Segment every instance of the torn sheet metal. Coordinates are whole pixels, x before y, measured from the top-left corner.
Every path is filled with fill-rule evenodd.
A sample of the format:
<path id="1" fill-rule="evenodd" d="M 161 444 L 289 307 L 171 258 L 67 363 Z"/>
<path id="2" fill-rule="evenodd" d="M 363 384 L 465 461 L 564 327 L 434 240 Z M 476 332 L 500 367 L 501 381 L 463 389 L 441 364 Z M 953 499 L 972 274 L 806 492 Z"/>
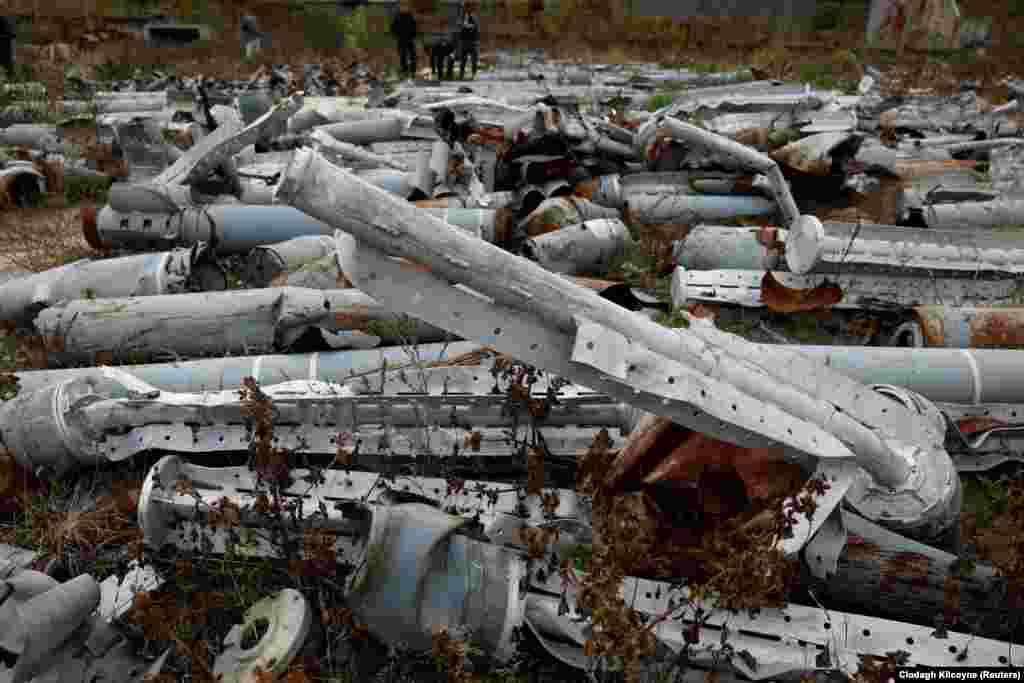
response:
<path id="1" fill-rule="evenodd" d="M 245 613 L 242 623 L 234 625 L 224 639 L 222 651 L 214 661 L 213 675 L 225 683 L 256 683 L 268 673 L 274 676 L 280 676 L 290 667 L 291 662 L 305 645 L 313 624 L 313 610 L 299 590 L 287 588 L 254 604 Z M 243 645 L 243 641 L 261 620 L 267 624 L 266 630 L 253 645 Z"/>
<path id="2" fill-rule="evenodd" d="M 207 242 L 219 254 L 246 253 L 259 246 L 277 243 L 304 236 L 330 234 L 330 227 L 288 206 L 254 206 L 219 204 L 196 209 L 163 213 L 121 213 L 109 206 L 103 208 L 95 218 L 83 214 L 83 232 L 88 242 L 95 247 L 111 245 L 136 249 L 165 248 L 198 242 Z"/>
<path id="3" fill-rule="evenodd" d="M 923 305 L 961 306 L 980 305 L 1007 305 L 1017 300 L 1017 282 L 1009 279 L 987 280 L 968 278 L 940 278 L 848 273 L 799 275 L 775 271 L 772 276 L 785 287 L 797 290 L 810 291 L 830 283 L 839 286 L 843 299 L 831 305 L 840 309 L 886 310 Z M 679 265 L 673 274 L 672 285 L 673 306 L 679 307 L 690 301 L 717 302 L 757 308 L 765 306 L 761 290 L 766 271 L 748 270 L 689 270 Z"/>
<path id="4" fill-rule="evenodd" d="M 408 368 L 415 362 L 429 367 L 433 364 L 449 364 L 479 366 L 482 360 L 493 354 L 484 350 L 474 341 L 416 345 L 414 354 L 400 346 L 385 346 L 370 350 L 332 351 L 299 354 L 227 357 L 166 363 L 121 366 L 117 368 L 162 391 L 188 393 L 239 388 L 244 377 L 252 377 L 262 384 L 272 385 L 288 381 L 305 380 L 333 383 L 342 383 L 352 378 L 380 372 L 382 368 Z M 65 381 L 90 375 L 93 368 L 26 371 L 18 373 L 20 391 L 30 392 Z M 114 389 L 111 398 L 124 398 L 128 393 Z"/>
<path id="5" fill-rule="evenodd" d="M 299 150 L 275 196 L 327 220 L 346 215 L 346 228 L 376 247 L 427 262 L 435 273 L 411 272 L 406 276 L 387 277 L 392 268 L 377 249 L 339 235 L 339 260 L 353 284 L 379 297 L 384 280 L 402 280 L 397 286 L 413 285 L 410 299 L 391 291 L 388 301 L 406 301 L 405 310 L 472 338 L 494 340 L 494 347 L 507 346 L 516 357 L 534 359 L 545 336 L 555 345 L 538 365 L 579 382 L 638 403 L 640 390 L 656 400 L 637 404 L 680 420 L 681 424 L 736 443 L 732 425 L 740 427 L 741 446 L 751 432 L 817 457 L 853 457 L 879 481 L 902 487 L 913 466 L 924 478 L 913 487 L 913 500 L 902 494 L 883 498 L 900 512 L 886 520 L 911 533 L 933 536 L 950 524 L 949 507 L 960 483 L 945 478 L 952 466 L 935 426 L 869 391 L 815 363 L 772 349 L 755 368 L 737 361 L 766 350 L 711 328 L 694 333 L 672 331 L 627 311 L 524 260 L 450 229 L 331 165 L 313 151 Z M 638 360 L 622 369 L 623 356 L 607 367 L 600 355 L 582 350 L 581 327 L 619 351 L 627 333 Z M 446 286 L 440 277 L 492 296 L 493 305 L 479 297 L 476 306 L 483 318 L 472 323 L 461 318 L 463 301 L 476 295 Z M 499 336 L 509 327 L 516 334 L 519 319 L 533 318 L 527 343 Z M 712 413 L 731 426 L 712 425 L 692 415 L 694 403 L 706 411 L 710 392 Z M 442 311 L 424 301 L 428 295 L 444 297 Z M 874 504 L 862 498 L 855 504 L 863 511 Z M 888 444 L 865 423 L 887 435 Z M 576 335 L 570 343 L 565 332 L 576 328 Z M 675 383 L 676 374 L 694 380 Z M 777 391 L 767 375 L 782 383 Z M 387 205 L 387 212 L 367 208 Z M 875 519 L 879 509 L 864 512 Z M 925 510 L 914 505 L 926 499 Z M 498 306 L 508 313 L 496 317 Z M 698 399 L 696 392 L 711 389 Z M 692 319 L 691 330 L 701 322 Z"/>
<path id="6" fill-rule="evenodd" d="M 772 152 L 770 157 L 786 167 L 814 176 L 827 176 L 834 172 L 834 154 L 841 149 L 847 150 L 850 156 L 854 156 L 861 139 L 848 132 L 828 132 L 815 134 L 791 143 Z"/>
<path id="7" fill-rule="evenodd" d="M 4 283 L 0 288 L 0 320 L 28 321 L 41 309 L 67 301 L 89 297 L 152 296 L 198 290 L 222 290 L 226 288 L 225 273 L 213 259 L 211 251 L 205 243 L 199 242 L 190 247 L 159 253 L 143 254 L 99 260 L 86 259 Z"/>
<path id="8" fill-rule="evenodd" d="M 383 342 L 398 342 L 404 337 L 431 342 L 443 341 L 449 333 L 411 320 L 403 330 L 405 319 L 380 306 L 372 298 L 354 289 L 313 290 L 290 287 L 122 298 L 79 299 L 44 309 L 34 320 L 35 329 L 48 341 L 50 356 L 58 362 L 95 361 L 106 358 L 142 357 L 147 360 L 223 354 L 245 354 L 285 350 L 312 330 L 318 330 L 326 343 L 335 348 L 371 348 Z"/>
<path id="9" fill-rule="evenodd" d="M 60 474 L 88 462 L 117 461 L 154 448 L 200 453 L 219 450 L 245 450 L 250 439 L 238 390 L 209 391 L 198 394 L 162 393 L 127 373 L 108 367 L 96 373 L 44 388 L 33 394 L 21 394 L 0 406 L 0 433 L 20 464 L 34 470 L 39 465 Z M 508 456 L 518 452 L 509 441 L 507 431 L 516 418 L 502 409 L 506 395 L 489 393 L 494 381 L 477 368 L 432 368 L 412 377 L 407 373 L 374 373 L 342 385 L 294 380 L 262 389 L 276 403 L 279 446 L 328 455 L 337 453 L 335 439 L 339 431 L 359 432 L 365 443 L 363 452 L 372 452 L 379 444 L 380 452 L 408 455 L 452 453 L 454 445 L 463 443 L 467 427 L 490 430 L 481 453 Z M 634 412 L 610 402 L 606 396 L 573 395 L 571 385 L 543 428 L 548 446 L 557 454 L 571 456 L 591 441 L 594 429 L 576 425 L 596 425 L 629 430 Z M 124 399 L 109 398 L 114 392 L 135 392 Z M 423 424 L 437 425 L 437 429 L 424 430 Z"/>
<path id="10" fill-rule="evenodd" d="M 309 235 L 270 245 L 258 247 L 251 250 L 246 259 L 245 281 L 251 287 L 268 287 L 281 275 L 304 264 L 333 255 L 335 251 L 333 238 L 325 235 Z"/>
<path id="11" fill-rule="evenodd" d="M 769 80 L 761 80 L 744 83 L 712 86 L 682 92 L 670 105 L 654 113 L 680 117 L 688 117 L 698 113 L 703 118 L 708 118 L 707 113 L 714 111 L 728 112 L 733 111 L 756 111 L 760 110 L 783 111 L 791 110 L 795 106 L 805 106 L 812 110 L 821 106 L 824 93 L 811 91 L 803 84 Z"/>
<path id="12" fill-rule="evenodd" d="M 632 240 L 628 229 L 622 221 L 617 219 L 593 219 L 530 239 L 526 242 L 528 255 L 546 269 L 558 273 L 573 275 L 598 272 L 604 272 L 615 258 L 623 254 Z"/>
<path id="13" fill-rule="evenodd" d="M 914 309 L 914 316 L 921 329 L 921 345 L 933 347 L 960 348 L 1024 348 L 1024 311 L 1019 306 L 992 308 L 939 306 L 919 306 Z"/>

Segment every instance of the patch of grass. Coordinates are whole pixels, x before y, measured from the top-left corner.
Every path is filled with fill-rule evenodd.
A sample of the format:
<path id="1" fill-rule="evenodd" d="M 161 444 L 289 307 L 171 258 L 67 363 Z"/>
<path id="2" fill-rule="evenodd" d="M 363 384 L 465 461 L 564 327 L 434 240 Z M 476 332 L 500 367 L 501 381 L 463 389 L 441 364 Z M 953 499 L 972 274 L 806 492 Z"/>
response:
<path id="1" fill-rule="evenodd" d="M 648 110 L 653 112 L 670 105 L 674 102 L 675 96 L 668 93 L 657 93 L 651 97 L 648 103 Z"/>
<path id="2" fill-rule="evenodd" d="M 757 326 L 754 322 L 744 319 L 739 319 L 735 320 L 722 320 L 717 322 L 718 329 L 741 337 L 748 338 L 753 334 Z"/>
<path id="3" fill-rule="evenodd" d="M 109 182 L 105 179 L 82 176 L 66 176 L 64 182 L 64 196 L 68 206 L 73 206 L 83 202 L 100 205 L 104 205 L 108 203 Z"/>
<path id="4" fill-rule="evenodd" d="M 681 310 L 676 310 L 669 313 L 661 311 L 655 316 L 655 321 L 664 326 L 672 328 L 683 329 L 689 328 L 690 324 L 688 319 Z"/>
<path id="5" fill-rule="evenodd" d="M 1008 13 L 1010 17 L 1017 17 L 1024 16 L 1024 0 L 1009 0 L 1008 5 Z"/>
<path id="6" fill-rule="evenodd" d="M 829 63 L 818 63 L 802 64 L 799 68 L 798 73 L 798 77 L 801 82 L 810 84 L 818 88 L 827 89 L 834 89 L 839 85 L 839 81 L 834 72 L 834 67 Z"/>
<path id="7" fill-rule="evenodd" d="M 798 343 L 809 344 L 830 344 L 834 337 L 822 328 L 819 320 L 813 313 L 797 313 L 787 316 L 782 325 L 782 334 Z"/>
<path id="8" fill-rule="evenodd" d="M 975 514 L 978 528 L 982 529 L 990 527 L 994 517 L 1005 510 L 1008 500 L 1008 482 L 990 479 L 980 475 L 966 473 L 961 476 L 963 491 L 962 514 Z"/>

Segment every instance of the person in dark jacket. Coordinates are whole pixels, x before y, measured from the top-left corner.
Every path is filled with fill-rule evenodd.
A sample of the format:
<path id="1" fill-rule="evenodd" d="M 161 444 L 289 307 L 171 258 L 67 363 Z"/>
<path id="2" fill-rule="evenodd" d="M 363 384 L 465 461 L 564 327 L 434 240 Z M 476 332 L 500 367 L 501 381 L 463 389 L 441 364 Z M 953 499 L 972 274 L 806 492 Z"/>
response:
<path id="1" fill-rule="evenodd" d="M 477 74 L 479 53 L 480 33 L 479 22 L 474 11 L 472 4 L 466 2 L 463 6 L 463 13 L 458 32 L 458 59 L 460 63 L 460 78 L 464 80 L 467 58 L 472 58 L 472 74 L 474 79 Z"/>
<path id="2" fill-rule="evenodd" d="M 0 16 L 0 65 L 6 72 L 8 77 L 14 77 L 14 59 L 16 32 L 16 22 L 14 18 Z"/>
<path id="3" fill-rule="evenodd" d="M 400 6 L 399 12 L 395 17 L 391 26 L 391 31 L 398 43 L 399 54 L 401 70 L 404 75 L 414 76 L 417 69 L 417 59 L 415 43 L 417 35 L 417 25 L 414 17 L 407 4 L 403 2 Z"/>
<path id="4" fill-rule="evenodd" d="M 455 41 L 450 37 L 446 35 L 438 38 L 430 44 L 427 48 L 430 57 L 432 74 L 437 80 L 442 80 L 446 79 L 445 72 L 447 68 L 447 80 L 454 80 L 454 63 Z"/>

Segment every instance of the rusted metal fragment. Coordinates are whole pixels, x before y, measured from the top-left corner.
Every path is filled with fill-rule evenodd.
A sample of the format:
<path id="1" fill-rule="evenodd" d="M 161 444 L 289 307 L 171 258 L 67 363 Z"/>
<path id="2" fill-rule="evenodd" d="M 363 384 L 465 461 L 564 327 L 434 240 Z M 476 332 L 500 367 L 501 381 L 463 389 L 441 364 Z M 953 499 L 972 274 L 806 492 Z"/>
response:
<path id="1" fill-rule="evenodd" d="M 989 417 L 973 417 L 956 421 L 957 429 L 964 435 L 978 434 L 996 428 L 1009 426 L 1009 422 Z"/>
<path id="2" fill-rule="evenodd" d="M 624 490 L 640 484 L 659 484 L 690 491 L 699 482 L 706 484 L 699 487 L 704 494 L 701 501 L 706 511 L 725 512 L 726 500 L 714 497 L 715 487 L 710 485 L 710 479 L 739 476 L 748 498 L 764 498 L 792 490 L 807 478 L 801 467 L 785 461 L 782 448 L 747 448 L 724 442 L 677 425 L 668 418 L 645 414 L 631 433 L 614 463 L 606 482 L 614 490 Z"/>
<path id="3" fill-rule="evenodd" d="M 938 306 L 922 306 L 914 308 L 914 315 L 920 325 L 927 346 L 958 348 L 1004 348 L 1024 346 L 1024 307 L 974 308 L 957 308 Z"/>
<path id="4" fill-rule="evenodd" d="M 812 289 L 808 290 L 791 289 L 785 286 L 776 279 L 773 273 L 769 271 L 764 274 L 761 284 L 761 299 L 765 306 L 773 311 L 787 313 L 806 311 L 827 310 L 842 300 L 843 292 L 839 285 L 826 280 Z"/>
<path id="5" fill-rule="evenodd" d="M 879 589 L 884 592 L 894 591 L 899 581 L 914 591 L 926 588 L 930 559 L 926 556 L 918 553 L 908 552 L 902 552 L 891 556 L 882 561 Z"/>
<path id="6" fill-rule="evenodd" d="M 826 176 L 833 172 L 833 154 L 843 146 L 852 143 L 859 145 L 859 139 L 847 132 L 827 132 L 810 136 L 789 144 L 771 153 L 770 157 L 781 164 L 807 174 L 817 176 Z"/>

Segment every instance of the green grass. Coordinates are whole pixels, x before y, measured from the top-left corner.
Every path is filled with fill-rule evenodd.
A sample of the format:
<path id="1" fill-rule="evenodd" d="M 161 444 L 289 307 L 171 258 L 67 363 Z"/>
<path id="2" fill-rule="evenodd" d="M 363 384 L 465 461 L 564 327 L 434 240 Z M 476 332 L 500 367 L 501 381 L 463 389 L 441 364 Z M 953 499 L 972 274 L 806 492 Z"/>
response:
<path id="1" fill-rule="evenodd" d="M 77 176 L 65 176 L 65 199 L 68 205 L 72 206 L 84 202 L 94 203 L 98 205 L 107 205 L 109 194 L 108 182 L 104 179 Z"/>
<path id="2" fill-rule="evenodd" d="M 1005 482 L 991 479 L 970 473 L 961 475 L 963 491 L 962 514 L 975 514 L 979 529 L 986 528 L 992 524 L 993 517 L 1004 510 L 1008 500 L 1008 488 Z"/>

